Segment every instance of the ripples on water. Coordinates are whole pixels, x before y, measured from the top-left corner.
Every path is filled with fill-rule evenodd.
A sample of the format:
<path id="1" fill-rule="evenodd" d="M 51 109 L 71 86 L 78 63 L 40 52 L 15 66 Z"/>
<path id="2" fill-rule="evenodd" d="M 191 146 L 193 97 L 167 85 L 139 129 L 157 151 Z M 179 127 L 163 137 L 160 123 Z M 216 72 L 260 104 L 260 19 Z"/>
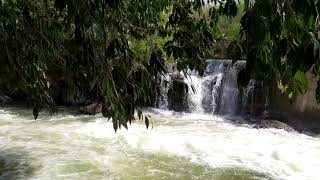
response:
<path id="1" fill-rule="evenodd" d="M 257 179 L 319 179 L 318 173 L 320 169 L 320 139 L 292 132 L 286 132 L 282 130 L 268 129 L 254 129 L 248 126 L 234 125 L 222 117 L 190 114 L 177 114 L 172 112 L 150 109 L 146 111 L 151 117 L 153 129 L 147 131 L 143 122 L 136 121 L 128 130 L 121 130 L 116 134 L 112 128 L 112 124 L 100 116 L 79 116 L 68 109 L 55 116 L 41 115 L 38 121 L 34 121 L 30 110 L 18 108 L 1 108 L 0 113 L 0 179 L 210 179 L 225 180 L 232 179 L 236 180 Z"/>

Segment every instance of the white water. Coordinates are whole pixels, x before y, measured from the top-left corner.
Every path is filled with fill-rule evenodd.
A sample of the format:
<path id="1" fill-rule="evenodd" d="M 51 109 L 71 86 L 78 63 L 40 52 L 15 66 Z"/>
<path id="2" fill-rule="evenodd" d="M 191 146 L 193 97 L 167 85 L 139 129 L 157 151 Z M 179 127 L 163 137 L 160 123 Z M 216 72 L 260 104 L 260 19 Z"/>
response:
<path id="1" fill-rule="evenodd" d="M 189 102 L 190 100 L 189 104 L 191 112 L 199 114 L 203 114 L 204 112 L 203 108 L 202 107 L 202 97 L 203 99 L 202 92 L 202 77 L 200 77 L 197 73 L 193 72 L 192 71 L 191 75 L 184 80 L 186 84 L 187 84 L 189 89 L 188 90 Z M 192 87 L 193 85 L 193 89 Z"/>
<path id="2" fill-rule="evenodd" d="M 208 64 L 204 76 L 200 76 L 197 72 L 193 71 L 188 71 L 187 77 L 180 72 L 175 72 L 176 74 L 180 73 L 180 77 L 184 77 L 184 81 L 188 86 L 188 96 L 184 98 L 188 100 L 182 104 L 187 104 L 187 108 L 186 106 L 185 109 L 193 113 L 201 114 L 205 113 L 210 114 L 216 114 L 229 115 L 233 116 L 239 114 L 241 111 L 241 97 L 240 93 L 238 89 L 237 81 L 237 77 L 239 72 L 244 66 L 246 62 L 240 61 L 234 64 L 229 60 L 212 60 L 207 62 Z M 157 99 L 155 108 L 156 107 L 163 109 L 168 109 L 168 88 L 169 90 L 168 82 L 171 83 L 170 74 L 166 78 L 162 77 L 160 85 L 160 92 Z"/>
<path id="3" fill-rule="evenodd" d="M 167 96 L 171 81 L 170 76 L 168 75 L 164 75 L 166 76 L 161 76 L 160 85 L 161 88 L 159 89 L 160 91 L 158 96 L 157 97 L 158 99 L 154 102 L 157 103 L 159 104 L 154 106 L 162 109 L 167 109 L 168 107 L 168 96 Z"/>
<path id="4" fill-rule="evenodd" d="M 207 74 L 204 78 L 203 83 L 203 98 L 205 102 L 204 104 L 206 112 L 209 113 L 218 113 L 218 106 L 220 94 L 220 89 L 224 75 L 224 63 L 220 61 L 217 65 L 213 63 L 213 67 L 208 66 L 207 69 L 211 71 L 211 72 Z"/>
<path id="5" fill-rule="evenodd" d="M 232 67 L 229 67 L 225 79 L 223 83 L 221 99 L 220 106 L 220 114 L 235 115 L 238 113 L 239 113 L 239 102 L 240 92 L 238 88 L 237 79 L 239 69 L 237 69 L 237 65 L 229 65 Z"/>
<path id="6" fill-rule="evenodd" d="M 320 138 L 311 137 L 301 134 L 272 129 L 254 129 L 248 126 L 235 125 L 221 117 L 192 114 L 177 114 L 173 112 L 153 109 L 148 110 L 153 126 L 153 130 L 147 130 L 142 122 L 135 122 L 128 130 L 122 130 L 115 134 L 112 128 L 112 124 L 100 116 L 82 116 L 70 115 L 68 111 L 55 116 L 40 115 L 40 119 L 36 121 L 33 120 L 31 111 L 18 108 L 1 108 L 0 113 L 0 179 L 59 179 L 218 179 L 222 180 L 229 179 L 272 179 L 314 180 L 319 179 L 320 165 Z"/>

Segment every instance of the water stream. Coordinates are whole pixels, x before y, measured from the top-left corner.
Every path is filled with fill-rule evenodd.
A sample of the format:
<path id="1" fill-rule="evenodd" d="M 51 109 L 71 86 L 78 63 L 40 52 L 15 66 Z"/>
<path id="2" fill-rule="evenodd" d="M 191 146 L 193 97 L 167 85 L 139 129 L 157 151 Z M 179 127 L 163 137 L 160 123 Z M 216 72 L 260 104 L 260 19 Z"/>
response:
<path id="1" fill-rule="evenodd" d="M 236 125 L 226 118 L 213 115 L 207 115 L 176 113 L 170 111 L 155 109 L 148 109 L 144 111 L 151 116 L 153 130 L 146 130 L 145 125 L 138 121 L 131 125 L 128 131 L 123 129 L 116 133 L 112 130 L 112 124 L 99 115 L 93 116 L 80 116 L 67 109 L 61 109 L 59 114 L 53 117 L 42 113 L 37 121 L 33 120 L 32 110 L 23 108 L 0 108 L 0 179 L 137 179 L 215 179 L 220 180 L 237 179 L 281 179 L 312 180 L 319 179 L 320 165 L 320 138 L 282 130 L 270 129 L 255 129 L 247 125 Z"/>
<path id="2" fill-rule="evenodd" d="M 200 76 L 197 72 L 193 71 L 188 73 L 190 75 L 186 76 L 180 72 L 172 72 L 172 74 L 177 74 L 181 73 L 179 77 L 183 77 L 185 83 L 188 87 L 188 97 L 184 98 L 189 102 L 183 103 L 189 105 L 185 109 L 193 113 L 201 114 L 205 113 L 210 114 L 231 115 L 232 116 L 240 114 L 241 110 L 241 95 L 238 88 L 237 81 L 237 77 L 240 70 L 245 67 L 245 61 L 239 61 L 233 64 L 231 60 L 208 60 L 208 64 L 205 71 L 203 76 Z M 168 90 L 172 81 L 175 79 L 171 79 L 171 75 L 167 75 L 166 77 L 161 77 L 160 90 L 158 97 L 156 101 L 157 107 L 161 109 L 168 109 L 169 106 L 168 101 Z"/>

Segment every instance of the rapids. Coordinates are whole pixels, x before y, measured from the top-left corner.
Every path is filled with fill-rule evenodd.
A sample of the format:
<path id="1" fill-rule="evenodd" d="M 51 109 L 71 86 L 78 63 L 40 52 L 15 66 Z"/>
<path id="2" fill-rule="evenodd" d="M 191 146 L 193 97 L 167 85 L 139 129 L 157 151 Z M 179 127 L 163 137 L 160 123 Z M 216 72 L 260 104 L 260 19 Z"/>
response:
<path id="1" fill-rule="evenodd" d="M 68 109 L 61 109 L 58 115 L 50 116 L 44 113 L 40 114 L 39 120 L 34 120 L 30 109 L 13 107 L 0 109 L 0 179 L 215 179 L 220 180 L 237 179 L 281 179 L 312 180 L 319 179 L 320 165 L 320 138 L 283 130 L 269 129 L 255 129 L 247 125 L 239 125 L 231 122 L 230 118 L 214 115 L 182 114 L 164 110 L 154 109 L 146 109 L 145 113 L 150 115 L 153 129 L 147 130 L 143 122 L 137 121 L 130 126 L 128 130 L 122 129 L 116 133 L 112 128 L 112 124 L 99 115 L 93 116 L 80 116 Z"/>

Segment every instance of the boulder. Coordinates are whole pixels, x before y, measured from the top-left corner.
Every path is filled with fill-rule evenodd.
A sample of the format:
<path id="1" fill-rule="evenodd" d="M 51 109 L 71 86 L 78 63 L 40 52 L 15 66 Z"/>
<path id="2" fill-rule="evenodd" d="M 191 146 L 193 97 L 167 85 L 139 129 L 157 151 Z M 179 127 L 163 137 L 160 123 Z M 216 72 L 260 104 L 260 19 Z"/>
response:
<path id="1" fill-rule="evenodd" d="M 255 120 L 255 125 L 254 127 L 259 129 L 260 128 L 270 128 L 281 129 L 285 130 L 289 132 L 295 131 L 295 129 L 287 124 L 277 120 L 273 120 L 269 119 L 267 120 Z"/>
<path id="2" fill-rule="evenodd" d="M 85 114 L 94 115 L 102 112 L 102 105 L 99 103 L 95 103 L 97 102 L 93 103 L 89 105 L 82 107 L 80 107 L 80 112 Z"/>

